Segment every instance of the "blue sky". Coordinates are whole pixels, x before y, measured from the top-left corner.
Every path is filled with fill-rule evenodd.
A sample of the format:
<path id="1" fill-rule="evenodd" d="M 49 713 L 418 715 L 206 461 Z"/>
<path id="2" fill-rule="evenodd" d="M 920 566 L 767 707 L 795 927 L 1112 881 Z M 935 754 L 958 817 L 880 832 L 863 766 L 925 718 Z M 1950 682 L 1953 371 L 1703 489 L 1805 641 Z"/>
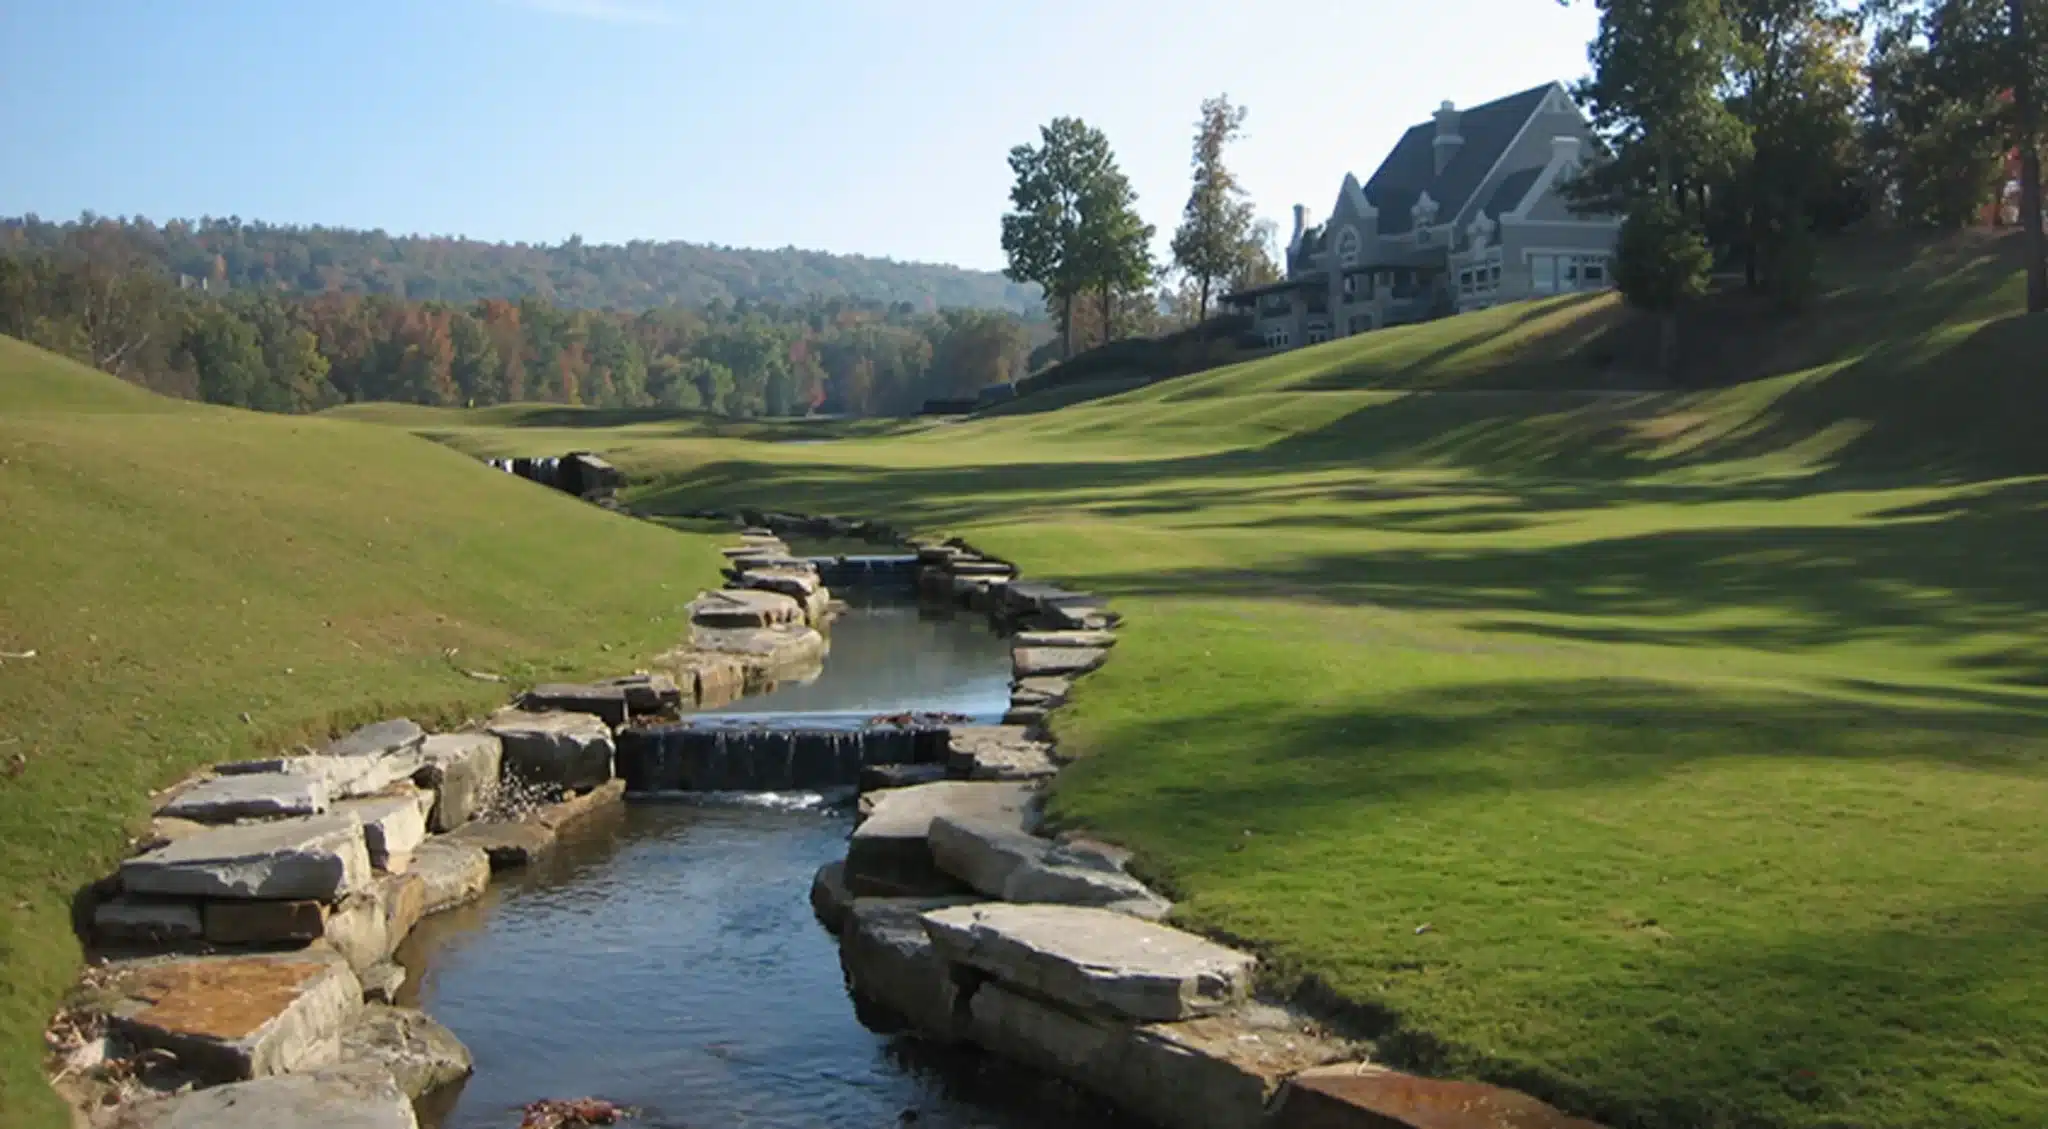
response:
<path id="1" fill-rule="evenodd" d="M 1365 175 L 1403 129 L 1447 98 L 1463 105 L 1582 72 L 1595 17 L 1587 0 L 1562 9 L 1550 0 L 1033 0 L 347 0 L 0 0 L 0 214 L 222 215 L 522 241 L 676 239 L 744 246 L 794 246 L 999 269 L 998 224 L 1010 182 L 1004 154 L 1055 114 L 1075 114 L 1106 131 L 1164 243 L 1185 197 L 1192 125 L 1202 98 L 1224 91 L 1250 108 L 1247 135 L 1231 158 L 1262 213 L 1287 227 L 1296 201 L 1326 213 L 1347 170 Z"/>

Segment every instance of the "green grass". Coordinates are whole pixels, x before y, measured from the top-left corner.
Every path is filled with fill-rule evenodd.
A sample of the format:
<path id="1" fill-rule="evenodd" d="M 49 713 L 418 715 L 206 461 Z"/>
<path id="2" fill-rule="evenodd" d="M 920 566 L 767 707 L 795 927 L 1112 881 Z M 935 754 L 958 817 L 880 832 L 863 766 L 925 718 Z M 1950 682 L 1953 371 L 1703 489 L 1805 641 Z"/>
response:
<path id="1" fill-rule="evenodd" d="M 1055 816 L 1124 840 L 1179 898 L 1181 921 L 1256 945 L 1280 986 L 1313 984 L 1341 998 L 1396 1062 L 1516 1084 L 1620 1128 L 2038 1126 L 2048 1096 L 2048 610 L 2048 450 L 2038 439 L 2048 321 L 2021 322 L 2008 247 L 1975 240 L 1931 246 L 1866 244 L 1841 257 L 1811 318 L 1781 325 L 1731 303 L 1710 309 L 1690 340 L 1720 357 L 1716 388 L 1630 392 L 1635 328 L 1605 300 L 1560 300 L 1351 339 L 1046 411 L 804 446 L 730 438 L 675 419 L 579 429 L 558 416 L 537 428 L 437 418 L 440 439 L 478 454 L 581 445 L 608 452 L 637 480 L 633 502 L 658 511 L 737 503 L 881 518 L 966 537 L 1028 569 L 1109 594 L 1128 620 L 1116 657 L 1057 719 L 1063 744 L 1082 758 L 1057 784 Z"/>
<path id="2" fill-rule="evenodd" d="M 147 806 L 147 794 L 196 766 L 305 738 L 398 710 L 425 721 L 490 709 L 524 680 L 622 672 L 685 634 L 684 602 L 717 573 L 716 540 L 620 518 L 388 428 L 315 419 L 270 417 L 166 401 L 2 337 L 0 341 L 0 652 L 36 651 L 34 659 L 0 659 L 0 766 L 18 757 L 19 774 L 0 774 L 0 1126 L 67 1124 L 61 1105 L 41 1079 L 41 1030 L 78 968 L 70 905 L 82 886 L 108 873 Z M 478 682 L 463 670 L 502 672 L 511 685 Z"/>

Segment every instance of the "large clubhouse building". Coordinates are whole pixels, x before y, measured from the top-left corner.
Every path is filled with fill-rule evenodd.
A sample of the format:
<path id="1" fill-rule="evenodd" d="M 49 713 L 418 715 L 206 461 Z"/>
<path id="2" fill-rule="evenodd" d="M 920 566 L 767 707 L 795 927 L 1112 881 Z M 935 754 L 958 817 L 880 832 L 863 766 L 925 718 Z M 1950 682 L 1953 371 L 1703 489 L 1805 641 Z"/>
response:
<path id="1" fill-rule="evenodd" d="M 1224 303 L 1255 318 L 1254 334 L 1268 346 L 1285 348 L 1486 307 L 1502 302 L 1609 286 L 1619 218 L 1574 214 L 1560 189 L 1595 143 L 1589 124 L 1561 84 L 1552 83 L 1462 111 L 1445 101 L 1432 121 L 1412 126 L 1364 184 L 1347 173 L 1328 223 L 1306 228 L 1306 209 L 1297 204 L 1283 281 L 1226 295 Z"/>

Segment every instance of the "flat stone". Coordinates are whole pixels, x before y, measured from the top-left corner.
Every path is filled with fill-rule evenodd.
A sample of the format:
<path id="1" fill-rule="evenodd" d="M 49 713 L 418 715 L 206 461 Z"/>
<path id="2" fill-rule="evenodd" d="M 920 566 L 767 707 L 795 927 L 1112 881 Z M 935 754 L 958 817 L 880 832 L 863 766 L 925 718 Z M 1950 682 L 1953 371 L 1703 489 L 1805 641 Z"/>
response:
<path id="1" fill-rule="evenodd" d="M 1050 714 L 1050 709 L 1038 706 L 1028 706 L 1018 707 L 1014 706 L 1005 712 L 1001 720 L 1006 725 L 1029 728 L 1042 725 Z"/>
<path id="2" fill-rule="evenodd" d="M 101 902 L 94 907 L 92 921 L 94 936 L 103 942 L 154 944 L 178 944 L 200 939 L 204 933 L 203 921 L 199 905 L 192 902 L 143 898 L 124 895 Z"/>
<path id="3" fill-rule="evenodd" d="M 206 939 L 216 944 L 234 945 L 303 944 L 325 937 L 329 907 L 325 902 L 310 900 L 290 901 L 214 901 L 206 903 L 204 914 Z"/>
<path id="4" fill-rule="evenodd" d="M 139 853 L 150 851 L 196 834 L 201 834 L 211 829 L 208 825 L 189 820 L 170 817 L 153 817 L 150 822 L 148 831 L 136 841 L 135 850 Z"/>
<path id="5" fill-rule="evenodd" d="M 139 1047 L 171 1051 L 184 1066 L 210 1081 L 224 1082 L 308 1069 L 332 1062 L 338 1051 L 340 1033 L 363 1009 L 361 984 L 345 963 L 329 954 L 306 953 L 283 957 L 198 958 L 141 964 L 121 974 L 114 983 L 115 1001 L 108 1016 L 112 1031 Z"/>
<path id="6" fill-rule="evenodd" d="M 1083 847 L 1065 845 L 1009 827 L 941 815 L 932 820 L 929 841 L 936 865 L 984 895 L 1014 903 L 1094 906 L 1151 920 L 1164 918 L 1172 904 L 1123 871 L 1117 861 Z"/>
<path id="7" fill-rule="evenodd" d="M 816 661 L 825 654 L 825 640 L 819 632 L 807 626 L 792 623 L 766 628 L 721 628 L 697 626 L 692 629 L 692 645 L 696 649 L 740 659 L 743 666 L 758 666 L 770 668 L 794 666 Z"/>
<path id="8" fill-rule="evenodd" d="M 408 752 L 385 757 L 341 757 L 319 754 L 282 756 L 219 764 L 214 769 L 224 776 L 283 774 L 318 778 L 325 783 L 329 801 L 377 793 L 410 776 L 417 768 L 417 752 Z"/>
<path id="9" fill-rule="evenodd" d="M 726 628 L 768 627 L 799 622 L 803 616 L 802 605 L 796 600 L 779 593 L 747 589 L 726 589 L 702 594 L 688 606 L 692 622 L 703 627 Z"/>
<path id="10" fill-rule="evenodd" d="M 1270 1123 L 1277 1129 L 1601 1129 L 1593 1122 L 1573 1117 L 1524 1094 L 1478 1083 L 1423 1078 L 1361 1063 L 1311 1068 L 1295 1076 L 1286 1086 Z"/>
<path id="11" fill-rule="evenodd" d="M 495 797 L 501 771 L 502 745 L 499 738 L 489 733 L 437 734 L 426 739 L 422 751 L 422 765 L 413 777 L 417 785 L 432 790 L 435 797 L 428 819 L 429 829 L 438 834 L 456 829 L 477 816 Z"/>
<path id="12" fill-rule="evenodd" d="M 623 806 L 626 782 L 622 779 L 613 779 L 596 787 L 544 806 L 524 818 L 528 822 L 536 823 L 558 834 L 571 826 L 609 810 L 615 810 Z"/>
<path id="13" fill-rule="evenodd" d="M 683 703 L 683 692 L 676 680 L 665 674 L 653 672 L 642 672 L 603 680 L 592 685 L 601 688 L 616 688 L 624 693 L 629 711 L 635 715 L 657 714 L 679 709 Z"/>
<path id="14" fill-rule="evenodd" d="M 946 959 L 981 970 L 996 979 L 1084 1013 L 1095 1013 L 1142 1022 L 1179 1020 L 1226 1010 L 1245 1002 L 1256 958 L 1179 930 L 1104 909 L 1057 905 L 986 904 L 933 911 L 925 915 L 925 924 Z"/>
<path id="15" fill-rule="evenodd" d="M 426 738 L 426 733 L 419 725 L 407 718 L 397 718 L 365 725 L 332 742 L 322 751 L 325 755 L 341 757 L 381 757 L 410 751 L 419 748 Z"/>
<path id="16" fill-rule="evenodd" d="M 1034 705 L 1050 707 L 1064 703 L 1070 695 L 1074 680 L 1066 677 L 1040 675 L 1019 679 L 1012 688 L 1011 699 L 1013 705 Z"/>
<path id="17" fill-rule="evenodd" d="M 1048 743 L 1031 737 L 1023 725 L 954 727 L 949 732 L 948 771 L 954 778 L 972 780 L 1031 780 L 1054 776 L 1059 766 Z"/>
<path id="18" fill-rule="evenodd" d="M 853 901 L 841 932 L 841 962 L 849 986 L 854 992 L 884 1006 L 920 1033 L 940 1039 L 951 1039 L 957 991 L 947 963 L 940 958 L 919 916 L 926 910 L 961 904 L 958 898 L 921 899 L 863 898 Z"/>
<path id="19" fill-rule="evenodd" d="M 815 874 L 810 893 L 810 903 L 818 920 L 830 933 L 839 934 L 854 899 L 845 882 L 845 865 L 842 860 L 824 864 Z"/>
<path id="20" fill-rule="evenodd" d="M 414 1099 L 468 1077 L 474 1068 L 471 1053 L 450 1030 L 419 1010 L 374 1004 L 367 1006 L 358 1020 L 342 1035 L 339 1062 L 344 1065 L 366 1064 L 387 1070 L 408 1098 Z"/>
<path id="21" fill-rule="evenodd" d="M 763 553 L 776 553 L 788 555 L 790 551 L 787 545 L 773 536 L 748 539 L 738 545 L 722 547 L 720 552 L 728 558 Z"/>
<path id="22" fill-rule="evenodd" d="M 223 1085 L 136 1104 L 120 1112 L 113 1129 L 394 1129 L 419 1129 L 412 1103 L 389 1072 L 379 1067 L 352 1065 Z"/>
<path id="23" fill-rule="evenodd" d="M 1097 669 L 1106 659 L 1108 650 L 1099 648 L 1049 647 L 1018 647 L 1013 650 L 1013 667 L 1017 677 L 1029 677 L 1046 675 L 1069 675 L 1083 673 Z"/>
<path id="24" fill-rule="evenodd" d="M 412 854 L 427 837 L 427 824 L 417 795 L 407 792 L 388 796 L 345 801 L 337 806 L 338 810 L 353 814 L 362 821 L 366 846 L 373 868 L 400 873 L 409 865 Z"/>
<path id="25" fill-rule="evenodd" d="M 770 568 L 749 568 L 738 573 L 737 582 L 741 587 L 783 594 L 801 602 L 809 600 L 820 588 L 820 581 L 815 568 L 774 567 Z"/>
<path id="26" fill-rule="evenodd" d="M 490 857 L 482 846 L 472 843 L 452 842 L 443 836 L 428 840 L 416 853 L 408 873 L 422 880 L 424 895 L 423 913 L 432 914 L 479 899 L 488 886 L 492 869 Z"/>
<path id="27" fill-rule="evenodd" d="M 999 561 L 956 557 L 944 566 L 951 575 L 962 578 L 1009 577 L 1017 573 L 1015 566 Z"/>
<path id="28" fill-rule="evenodd" d="M 521 696 L 518 703 L 520 709 L 533 714 L 561 713 L 593 715 L 603 720 L 606 725 L 616 728 L 625 725 L 630 715 L 626 693 L 623 688 L 586 684 L 550 683 L 536 686 Z"/>
<path id="29" fill-rule="evenodd" d="M 122 887 L 129 893 L 219 898 L 304 899 L 332 901 L 368 883 L 372 872 L 360 822 L 354 815 L 342 813 L 219 828 L 178 841 L 123 862 L 119 871 Z"/>
<path id="30" fill-rule="evenodd" d="M 1149 1122 L 1184 1129 L 1242 1129 L 1265 1126 L 1268 1102 L 1292 1072 L 1358 1052 L 1356 1046 L 1312 1033 L 1302 1019 L 1280 1009 L 1255 1006 L 1224 1016 L 1138 1026 L 1077 1015 L 997 983 L 981 985 L 969 1002 L 966 1034 L 976 1043 L 997 1054 L 1066 1079 L 1102 1095 Z"/>
<path id="31" fill-rule="evenodd" d="M 318 776 L 281 773 L 221 775 L 184 789 L 158 809 L 158 815 L 204 823 L 223 823 L 243 819 L 269 819 L 320 814 L 328 809 L 329 799 L 326 781 Z"/>
<path id="32" fill-rule="evenodd" d="M 1026 783 L 943 781 L 870 794 L 874 801 L 870 814 L 858 824 L 851 835 L 846 862 L 848 887 L 858 896 L 926 896 L 965 893 L 963 884 L 937 867 L 928 842 L 932 820 L 943 813 L 1022 829 L 1031 818 L 1035 789 Z"/>
<path id="33" fill-rule="evenodd" d="M 869 792 L 927 784 L 948 778 L 947 766 L 942 764 L 876 764 L 863 766 L 859 775 L 859 790 Z"/>
<path id="34" fill-rule="evenodd" d="M 360 976 L 366 1002 L 390 1004 L 395 1003 L 409 977 L 405 967 L 392 961 L 386 961 L 374 966 Z"/>
<path id="35" fill-rule="evenodd" d="M 504 711 L 492 718 L 487 729 L 502 742 L 504 771 L 531 782 L 577 789 L 594 787 L 612 777 L 614 746 L 611 730 L 602 720 L 589 714 Z"/>
<path id="36" fill-rule="evenodd" d="M 1117 637 L 1114 631 L 1103 629 L 1097 630 L 1073 629 L 1069 630 L 1030 630 L 1017 632 L 1012 639 L 1013 645 L 1018 647 L 1091 648 L 1107 649 L 1115 645 Z"/>
<path id="37" fill-rule="evenodd" d="M 701 708 L 712 708 L 729 703 L 743 695 L 745 688 L 745 667 L 739 659 L 729 654 L 721 654 L 687 648 L 676 648 L 656 658 L 652 664 L 670 673 L 677 682 L 687 701 Z"/>
<path id="38" fill-rule="evenodd" d="M 488 857 L 492 871 L 524 866 L 546 854 L 556 842 L 556 832 L 539 823 L 524 821 L 475 821 L 444 837 L 442 841 L 481 849 Z"/>

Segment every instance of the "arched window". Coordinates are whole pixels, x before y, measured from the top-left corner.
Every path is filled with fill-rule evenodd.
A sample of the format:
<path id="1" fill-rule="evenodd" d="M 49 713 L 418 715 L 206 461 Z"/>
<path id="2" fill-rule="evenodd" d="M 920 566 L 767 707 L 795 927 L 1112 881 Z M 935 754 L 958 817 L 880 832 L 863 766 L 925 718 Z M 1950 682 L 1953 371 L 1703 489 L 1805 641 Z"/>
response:
<path id="1" fill-rule="evenodd" d="M 1359 257 L 1361 245 L 1361 240 L 1356 229 L 1348 226 L 1341 231 L 1337 246 L 1338 257 L 1341 265 L 1346 266 L 1355 265 Z"/>

